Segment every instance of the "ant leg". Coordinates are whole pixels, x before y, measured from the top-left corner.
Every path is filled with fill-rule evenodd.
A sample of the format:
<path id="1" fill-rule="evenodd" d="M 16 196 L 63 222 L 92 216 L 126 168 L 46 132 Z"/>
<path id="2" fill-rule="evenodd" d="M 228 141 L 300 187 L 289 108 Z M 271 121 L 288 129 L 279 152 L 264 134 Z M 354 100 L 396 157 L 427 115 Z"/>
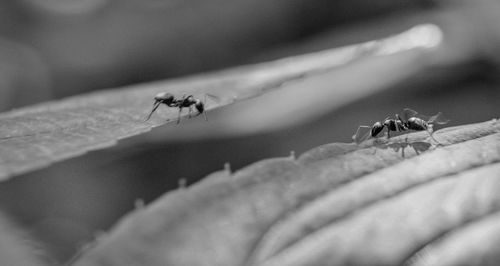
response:
<path id="1" fill-rule="evenodd" d="M 363 136 L 361 136 L 362 132 L 360 131 L 363 129 L 367 129 L 367 130 L 371 129 L 371 127 L 362 125 L 363 126 L 359 126 L 356 132 L 352 137 L 352 140 L 357 144 L 358 144 L 367 139 L 370 135 L 370 131 L 366 132 Z"/>
<path id="2" fill-rule="evenodd" d="M 428 132 L 431 139 L 439 145 L 437 146 L 443 146 L 443 144 L 439 142 L 439 141 L 434 138 L 433 134 L 434 132 L 433 133 L 433 128 L 434 127 L 430 126 L 427 128 L 427 132 Z"/>
<path id="3" fill-rule="evenodd" d="M 390 130 L 387 126 L 387 139 L 390 139 Z"/>
<path id="4" fill-rule="evenodd" d="M 203 105 L 206 106 L 207 95 L 205 93 L 204 98 Z M 205 121 L 208 121 L 207 116 L 205 110 L 203 113 L 204 115 Z"/>
<path id="5" fill-rule="evenodd" d="M 179 124 L 180 122 L 181 115 L 182 109 L 182 107 L 179 107 L 179 110 L 177 122 L 176 124 Z"/>
<path id="6" fill-rule="evenodd" d="M 188 117 L 189 118 L 191 118 L 192 108 L 192 106 L 189 106 Z"/>
<path id="7" fill-rule="evenodd" d="M 443 144 L 439 142 L 439 141 L 434 138 L 433 133 L 434 132 L 429 132 L 428 130 L 429 135 L 433 141 L 437 143 L 439 147 L 440 146 L 443 146 Z"/>

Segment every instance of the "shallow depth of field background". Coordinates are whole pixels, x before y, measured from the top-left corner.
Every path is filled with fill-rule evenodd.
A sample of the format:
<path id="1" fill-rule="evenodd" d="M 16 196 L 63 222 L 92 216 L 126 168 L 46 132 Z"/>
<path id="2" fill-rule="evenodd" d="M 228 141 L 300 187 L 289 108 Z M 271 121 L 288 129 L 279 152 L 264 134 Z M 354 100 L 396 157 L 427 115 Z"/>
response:
<path id="1" fill-rule="evenodd" d="M 404 31 L 417 24 L 427 22 L 428 16 L 450 18 L 442 21 L 453 36 L 452 40 L 491 38 L 492 48 L 500 35 L 489 27 L 500 14 L 494 1 L 481 0 L 476 3 L 480 8 L 461 6 L 460 1 L 375 1 L 277 0 L 273 1 L 229 0 L 202 1 L 190 0 L 85 0 L 61 1 L 11 0 L 0 2 L 0 110 L 7 111 L 14 108 L 92 91 L 216 70 L 238 65 L 262 62 L 283 57 L 381 38 Z M 224 119 L 253 105 L 262 103 L 257 99 L 234 105 L 208 113 L 208 123 L 199 117 L 156 129 L 150 133 L 122 141 L 116 147 L 95 152 L 33 172 L 0 184 L 0 208 L 38 240 L 49 255 L 59 262 L 66 261 L 81 245 L 112 226 L 118 219 L 133 208 L 135 199 L 142 199 L 147 203 L 178 186 L 178 179 L 185 178 L 190 185 L 210 173 L 221 169 L 227 161 L 234 171 L 259 159 L 289 155 L 293 150 L 297 155 L 315 146 L 331 142 L 348 142 L 359 124 L 370 124 L 409 107 L 430 115 L 442 110 L 451 121 L 450 125 L 479 122 L 499 116 L 498 52 L 464 41 L 468 54 L 441 66 L 434 66 L 413 77 L 391 85 L 382 93 L 373 94 L 322 116 L 284 127 L 268 126 L 273 130 L 243 131 L 216 128 Z M 314 81 L 297 83 L 290 86 L 302 86 L 313 94 L 315 86 L 330 86 L 333 91 L 338 85 L 326 75 Z M 273 103 L 284 100 L 278 97 L 261 108 L 275 112 Z M 256 116 L 244 121 L 247 125 L 257 125 L 262 117 Z M 356 75 L 352 70 L 350 75 L 370 83 L 374 79 Z M 289 106 L 302 99 L 286 99 Z M 152 106 L 144 106 L 146 114 Z M 312 101 L 309 108 L 316 108 Z"/>

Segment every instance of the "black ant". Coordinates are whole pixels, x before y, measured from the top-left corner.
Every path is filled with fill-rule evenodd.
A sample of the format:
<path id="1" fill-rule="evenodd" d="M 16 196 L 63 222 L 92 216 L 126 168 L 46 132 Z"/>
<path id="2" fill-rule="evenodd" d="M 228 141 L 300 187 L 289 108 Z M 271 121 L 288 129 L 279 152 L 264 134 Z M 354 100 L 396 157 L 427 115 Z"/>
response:
<path id="1" fill-rule="evenodd" d="M 204 114 L 206 121 L 207 119 L 205 109 L 205 104 L 200 100 L 196 98 L 192 95 L 185 95 L 181 98 L 176 98 L 173 94 L 165 92 L 157 94 L 154 98 L 154 102 L 152 110 L 148 116 L 145 121 L 148 121 L 156 110 L 161 104 L 165 104 L 169 107 L 174 107 L 179 108 L 179 113 L 177 121 L 177 125 L 180 123 L 180 119 L 181 113 L 183 108 L 189 108 L 189 117 L 191 117 L 192 109 L 193 104 L 199 114 L 196 115 Z"/>
<path id="2" fill-rule="evenodd" d="M 441 112 L 433 116 L 427 117 L 429 116 L 420 115 L 415 111 L 406 107 L 404 110 L 404 114 L 405 119 L 402 119 L 397 113 L 394 119 L 388 117 L 382 122 L 375 122 L 372 127 L 366 126 L 359 126 L 358 129 L 353 137 L 353 139 L 356 143 L 360 143 L 366 139 L 370 136 L 375 137 L 381 133 L 384 128 L 387 128 L 387 138 L 390 138 L 390 131 L 401 132 L 411 130 L 418 131 L 422 131 L 426 130 L 430 136 L 435 142 L 439 143 L 433 136 L 433 124 L 445 124 L 450 121 L 444 118 L 443 118 Z M 361 133 L 361 129 L 369 127 L 370 131 L 360 137 Z M 417 115 L 421 117 L 420 119 Z"/>

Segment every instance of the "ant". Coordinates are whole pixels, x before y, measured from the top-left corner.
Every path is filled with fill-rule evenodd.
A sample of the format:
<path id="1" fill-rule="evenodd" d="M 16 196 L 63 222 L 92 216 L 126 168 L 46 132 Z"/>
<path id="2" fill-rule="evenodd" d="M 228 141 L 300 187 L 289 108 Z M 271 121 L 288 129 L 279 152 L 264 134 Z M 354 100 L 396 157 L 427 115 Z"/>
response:
<path id="1" fill-rule="evenodd" d="M 207 122 L 205 110 L 205 104 L 200 100 L 196 98 L 192 95 L 185 95 L 181 98 L 176 98 L 172 93 L 162 92 L 157 94 L 154 98 L 154 102 L 152 110 L 148 116 L 145 121 L 148 121 L 156 110 L 161 104 L 165 104 L 169 107 L 175 107 L 179 108 L 179 113 L 177 121 L 177 125 L 180 123 L 180 119 L 181 113 L 183 108 L 189 108 L 189 118 L 191 117 L 192 109 L 193 104 L 199 115 L 203 113 Z"/>
<path id="2" fill-rule="evenodd" d="M 395 114 L 395 119 L 390 118 L 388 117 L 381 122 L 379 121 L 375 122 L 372 127 L 366 126 L 359 126 L 353 139 L 356 143 L 360 143 L 366 139 L 370 136 L 375 137 L 381 133 L 384 128 L 387 128 L 387 138 L 390 138 L 390 131 L 401 132 L 411 130 L 418 131 L 422 131 L 426 130 L 430 136 L 435 142 L 439 143 L 433 136 L 433 124 L 445 124 L 450 121 L 442 117 L 442 113 L 440 112 L 433 116 L 427 117 L 429 116 L 420 115 L 415 111 L 406 107 L 404 110 L 404 114 L 405 119 L 403 119 L 397 114 Z M 368 128 L 371 130 L 361 137 L 360 136 L 362 128 Z M 421 117 L 420 119 L 417 115 Z"/>

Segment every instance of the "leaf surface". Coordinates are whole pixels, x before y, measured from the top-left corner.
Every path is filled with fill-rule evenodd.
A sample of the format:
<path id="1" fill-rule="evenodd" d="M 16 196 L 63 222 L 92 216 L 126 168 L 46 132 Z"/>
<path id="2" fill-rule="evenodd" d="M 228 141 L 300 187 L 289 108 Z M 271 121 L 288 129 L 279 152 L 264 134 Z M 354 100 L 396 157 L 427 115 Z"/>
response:
<path id="1" fill-rule="evenodd" d="M 0 115 L 0 179 L 40 168 L 55 162 L 80 155 L 90 150 L 101 149 L 115 144 L 117 140 L 147 132 L 152 128 L 177 119 L 178 108 L 161 107 L 147 123 L 144 119 L 151 110 L 154 96 L 161 92 L 169 92 L 178 97 L 191 94 L 202 101 L 206 98 L 206 109 L 209 110 L 251 97 L 255 97 L 280 86 L 284 83 L 304 78 L 317 73 L 323 73 L 356 60 L 377 56 L 389 55 L 410 50 L 416 50 L 415 56 L 437 42 L 414 42 L 415 37 L 435 36 L 438 32 L 436 27 L 427 25 L 414 28 L 408 31 L 385 39 L 283 59 L 272 62 L 236 68 L 220 72 L 155 83 L 134 86 L 82 95 L 11 111 Z M 205 95 L 214 95 L 216 100 L 211 98 Z M 357 95 L 354 90 L 350 94 Z"/>
<path id="2" fill-rule="evenodd" d="M 471 248 L 470 240 L 484 240 L 488 243 L 498 243 L 498 214 L 500 210 L 500 198 L 497 192 L 500 188 L 500 122 L 493 120 L 481 123 L 443 129 L 435 132 L 434 136 L 442 145 L 422 145 L 432 141 L 427 132 L 419 132 L 386 139 L 372 139 L 360 144 L 329 144 L 313 149 L 297 158 L 273 158 L 255 163 L 230 175 L 226 172 L 219 172 L 190 187 L 167 194 L 143 209 L 138 209 L 123 218 L 111 232 L 94 243 L 94 247 L 82 253 L 73 265 L 328 265 L 420 265 L 432 259 L 435 265 L 462 265 L 458 262 L 497 261 L 498 246 Z M 454 249 L 464 251 L 459 255 Z M 496 233 L 493 238 L 488 232 Z"/>

